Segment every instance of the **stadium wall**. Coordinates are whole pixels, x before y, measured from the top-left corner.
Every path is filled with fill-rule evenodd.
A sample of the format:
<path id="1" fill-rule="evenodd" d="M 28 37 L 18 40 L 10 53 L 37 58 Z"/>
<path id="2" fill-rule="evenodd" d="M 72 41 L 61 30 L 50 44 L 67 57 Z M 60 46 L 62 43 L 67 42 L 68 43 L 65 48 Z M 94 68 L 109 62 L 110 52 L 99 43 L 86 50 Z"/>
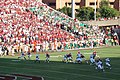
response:
<path id="1" fill-rule="evenodd" d="M 118 19 L 113 19 L 109 20 L 97 21 L 84 21 L 82 22 L 90 25 L 105 26 L 109 26 L 120 25 L 120 18 Z"/>

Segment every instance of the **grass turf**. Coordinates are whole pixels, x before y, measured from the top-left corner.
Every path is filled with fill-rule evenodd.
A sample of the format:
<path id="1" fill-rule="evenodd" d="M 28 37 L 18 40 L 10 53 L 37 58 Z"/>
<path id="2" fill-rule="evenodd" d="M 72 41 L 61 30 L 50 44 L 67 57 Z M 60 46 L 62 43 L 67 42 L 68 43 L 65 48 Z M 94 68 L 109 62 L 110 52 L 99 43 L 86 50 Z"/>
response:
<path id="1" fill-rule="evenodd" d="M 107 69 L 105 69 L 105 72 L 102 72 L 95 69 L 95 66 L 84 63 L 80 64 L 68 63 L 64 63 L 60 61 L 64 58 L 62 56 L 67 53 L 71 52 L 73 55 L 75 61 L 76 55 L 78 50 L 72 51 L 55 52 L 51 52 L 50 55 L 51 55 L 50 62 L 51 63 L 46 63 L 44 62 L 45 58 L 45 54 L 40 54 L 40 58 L 41 62 L 39 63 L 34 63 L 35 58 L 35 54 L 32 55 L 31 60 L 20 60 L 20 61 L 16 58 L 19 56 L 11 57 L 13 56 L 8 56 L 0 57 L 0 74 L 12 74 L 16 73 L 35 76 L 40 76 L 44 77 L 45 80 L 120 80 L 120 61 L 120 46 L 115 47 L 104 48 L 94 49 L 97 51 L 97 55 L 99 55 L 103 60 L 104 62 L 104 58 L 109 57 L 111 60 L 112 69 L 111 70 Z M 82 54 L 84 54 L 87 59 L 89 59 L 89 57 L 92 52 L 92 50 L 80 50 Z M 16 80 L 20 80 L 19 78 Z"/>

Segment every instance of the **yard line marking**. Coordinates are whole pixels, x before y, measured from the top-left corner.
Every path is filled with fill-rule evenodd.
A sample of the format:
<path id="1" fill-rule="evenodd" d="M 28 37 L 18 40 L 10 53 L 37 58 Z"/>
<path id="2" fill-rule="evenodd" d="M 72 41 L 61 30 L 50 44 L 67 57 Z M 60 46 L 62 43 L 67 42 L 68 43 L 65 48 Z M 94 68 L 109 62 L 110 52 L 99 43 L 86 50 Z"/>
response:
<path id="1" fill-rule="evenodd" d="M 92 54 L 92 52 L 90 53 L 82 53 L 85 54 Z"/>
<path id="2" fill-rule="evenodd" d="M 91 77 L 99 79 L 105 79 L 103 80 L 107 79 L 111 80 L 115 80 L 117 79 L 106 78 L 93 76 L 90 76 L 82 74 L 69 73 L 65 72 L 58 71 L 48 70 L 41 70 L 43 71 L 52 72 L 64 74 L 75 75 L 81 77 L 79 76 Z M 12 67 L 0 66 L 0 67 L 7 68 L 12 68 L 17 69 L 19 68 L 14 67 Z M 34 72 L 38 72 L 40 71 L 35 71 L 36 69 L 31 68 L 30 70 L 34 70 L 32 71 Z M 29 70 L 28 68 L 20 68 L 21 69 L 25 69 Z"/>
<path id="3" fill-rule="evenodd" d="M 58 57 L 56 58 L 60 57 L 64 57 L 62 55 L 59 55 L 55 56 L 49 56 L 52 57 Z"/>

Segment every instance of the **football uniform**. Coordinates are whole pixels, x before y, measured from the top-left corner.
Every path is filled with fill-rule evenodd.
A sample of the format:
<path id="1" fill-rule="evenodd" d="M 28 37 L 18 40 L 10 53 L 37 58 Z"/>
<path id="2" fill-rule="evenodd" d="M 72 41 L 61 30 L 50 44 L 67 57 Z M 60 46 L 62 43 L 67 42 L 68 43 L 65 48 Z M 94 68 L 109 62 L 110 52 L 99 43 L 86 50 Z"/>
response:
<path id="1" fill-rule="evenodd" d="M 46 62 L 49 62 L 50 56 L 47 52 L 46 57 Z"/>
<path id="2" fill-rule="evenodd" d="M 35 62 L 39 62 L 40 64 L 40 59 L 38 54 L 36 54 L 36 58 Z"/>
<path id="3" fill-rule="evenodd" d="M 67 54 L 65 54 L 63 58 L 64 63 L 67 59 Z"/>
<path id="4" fill-rule="evenodd" d="M 94 55 L 92 53 L 90 56 L 90 61 L 91 63 L 95 63 Z"/>
<path id="5" fill-rule="evenodd" d="M 82 58 L 78 57 L 76 58 L 76 62 L 81 63 L 82 62 Z"/>
<path id="6" fill-rule="evenodd" d="M 99 59 L 96 63 L 96 69 L 98 69 L 104 71 L 103 62 L 100 60 Z"/>
<path id="7" fill-rule="evenodd" d="M 99 69 L 103 69 L 102 62 L 103 61 L 98 61 L 97 65 Z"/>
<path id="8" fill-rule="evenodd" d="M 108 69 L 108 67 L 111 69 L 110 59 L 108 58 L 105 59 L 105 63 Z"/>
<path id="9" fill-rule="evenodd" d="M 24 52 L 22 50 L 21 55 L 22 56 L 18 57 L 18 59 L 23 58 L 26 60 Z"/>
<path id="10" fill-rule="evenodd" d="M 31 53 L 28 51 L 27 55 L 28 53 L 28 58 L 30 61 L 31 55 Z"/>
<path id="11" fill-rule="evenodd" d="M 67 55 L 67 60 L 69 60 L 73 61 L 72 58 L 72 54 L 70 53 L 68 54 Z"/>

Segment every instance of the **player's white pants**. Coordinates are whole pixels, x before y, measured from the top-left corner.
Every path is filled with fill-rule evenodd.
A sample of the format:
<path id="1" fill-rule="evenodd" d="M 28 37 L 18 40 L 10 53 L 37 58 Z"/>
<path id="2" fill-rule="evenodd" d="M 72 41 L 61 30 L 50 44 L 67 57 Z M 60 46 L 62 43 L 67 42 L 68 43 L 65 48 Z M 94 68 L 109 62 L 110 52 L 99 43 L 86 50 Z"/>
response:
<path id="1" fill-rule="evenodd" d="M 72 57 L 69 57 L 66 59 L 71 60 L 72 60 Z"/>
<path id="2" fill-rule="evenodd" d="M 37 58 L 36 57 L 36 61 L 39 61 L 41 59 Z"/>
<path id="3" fill-rule="evenodd" d="M 77 58 L 76 61 L 78 61 L 82 62 L 82 59 L 81 58 Z"/>
<path id="4" fill-rule="evenodd" d="M 108 63 L 105 64 L 110 67 L 111 65 Z"/>
<path id="5" fill-rule="evenodd" d="M 0 50 L 0 56 L 2 56 L 4 52 Z"/>
<path id="6" fill-rule="evenodd" d="M 95 59 L 91 58 L 90 57 L 90 62 L 93 63 L 95 62 Z"/>
<path id="7" fill-rule="evenodd" d="M 98 64 L 98 69 L 103 69 L 103 66 L 99 65 Z"/>
<path id="8" fill-rule="evenodd" d="M 46 57 L 46 61 L 49 61 L 49 57 Z"/>
<path id="9" fill-rule="evenodd" d="M 68 59 L 66 58 L 62 59 L 65 61 Z"/>
<path id="10" fill-rule="evenodd" d="M 28 55 L 28 59 L 29 58 L 33 55 Z"/>

